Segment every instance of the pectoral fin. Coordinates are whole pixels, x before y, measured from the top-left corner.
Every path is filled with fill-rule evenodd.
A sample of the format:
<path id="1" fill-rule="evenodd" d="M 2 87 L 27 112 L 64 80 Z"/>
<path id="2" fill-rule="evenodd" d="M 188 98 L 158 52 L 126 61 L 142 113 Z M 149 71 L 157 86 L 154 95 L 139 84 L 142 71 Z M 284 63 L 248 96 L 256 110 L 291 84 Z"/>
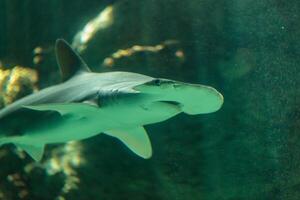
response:
<path id="1" fill-rule="evenodd" d="M 150 141 L 147 133 L 143 127 L 136 127 L 136 128 L 120 130 L 114 130 L 106 131 L 105 134 L 115 137 L 122 141 L 126 146 L 136 154 L 146 159 L 151 157 L 152 155 L 152 150 L 151 143 Z"/>
<path id="2" fill-rule="evenodd" d="M 19 147 L 25 151 L 36 161 L 40 161 L 42 158 L 44 150 L 44 145 L 36 145 L 20 144 L 15 144 Z"/>
<path id="3" fill-rule="evenodd" d="M 97 107 L 89 104 L 83 103 L 55 103 L 51 104 L 46 104 L 27 106 L 23 106 L 26 108 L 39 111 L 56 111 L 60 113 L 61 115 L 72 114 L 80 114 L 82 115 L 90 113 L 95 111 L 99 108 Z"/>

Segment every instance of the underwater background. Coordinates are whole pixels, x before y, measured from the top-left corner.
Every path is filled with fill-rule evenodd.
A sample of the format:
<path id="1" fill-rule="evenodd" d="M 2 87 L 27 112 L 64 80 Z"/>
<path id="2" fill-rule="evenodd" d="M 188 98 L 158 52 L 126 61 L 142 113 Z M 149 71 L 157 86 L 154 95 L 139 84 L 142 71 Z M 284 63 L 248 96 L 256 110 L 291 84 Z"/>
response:
<path id="1" fill-rule="evenodd" d="M 4 107 L 17 99 L 43 88 L 60 82 L 60 76 L 54 53 L 54 46 L 56 38 L 65 38 L 81 54 L 93 71 L 101 72 L 118 71 L 131 71 L 153 76 L 213 86 L 224 95 L 224 106 L 217 112 L 212 114 L 191 116 L 181 114 L 165 122 L 146 126 L 153 145 L 153 157 L 148 160 L 141 159 L 132 153 L 116 139 L 102 134 L 82 141 L 71 142 L 67 144 L 47 145 L 42 162 L 37 164 L 25 153 L 16 149 L 12 144 L 0 147 L 0 199 L 7 200 L 23 199 L 38 200 L 81 200 L 85 199 L 110 200 L 245 200 L 296 200 L 300 199 L 300 44 L 300 1 L 296 0 L 135 0 L 43 0 L 39 1 L 27 0 L 0 0 L 0 106 Z"/>

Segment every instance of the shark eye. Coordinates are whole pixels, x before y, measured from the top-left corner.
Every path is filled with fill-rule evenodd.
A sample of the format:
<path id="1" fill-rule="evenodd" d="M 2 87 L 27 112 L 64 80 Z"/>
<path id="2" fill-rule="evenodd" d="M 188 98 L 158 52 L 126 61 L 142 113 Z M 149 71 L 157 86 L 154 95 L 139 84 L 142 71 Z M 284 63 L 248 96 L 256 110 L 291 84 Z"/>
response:
<path id="1" fill-rule="evenodd" d="M 155 85 L 160 86 L 161 84 L 161 80 L 159 79 L 155 79 L 153 82 Z"/>

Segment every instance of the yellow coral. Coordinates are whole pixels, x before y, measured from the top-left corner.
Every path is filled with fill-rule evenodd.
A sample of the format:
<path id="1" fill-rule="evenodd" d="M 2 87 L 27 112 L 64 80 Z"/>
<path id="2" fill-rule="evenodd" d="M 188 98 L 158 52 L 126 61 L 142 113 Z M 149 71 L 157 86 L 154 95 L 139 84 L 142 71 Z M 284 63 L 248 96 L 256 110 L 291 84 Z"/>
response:
<path id="1" fill-rule="evenodd" d="M 103 65 L 107 67 L 112 67 L 115 63 L 115 61 L 125 57 L 129 57 L 138 53 L 143 52 L 158 53 L 165 49 L 178 44 L 179 42 L 175 40 L 167 40 L 160 44 L 153 46 L 147 46 L 135 45 L 129 48 L 125 49 L 121 49 L 113 53 L 111 56 L 104 59 Z M 178 50 L 179 52 L 178 54 L 176 51 L 175 56 L 178 58 L 182 61 L 184 58 L 184 53 L 182 50 Z"/>
<path id="2" fill-rule="evenodd" d="M 37 90 L 36 86 L 35 86 L 38 80 L 38 76 L 36 71 L 32 69 L 19 66 L 16 66 L 12 69 L 0 69 L 0 100 L 1 100 L 0 104 L 1 107 L 5 106 L 22 97 L 31 93 L 36 90 Z"/>

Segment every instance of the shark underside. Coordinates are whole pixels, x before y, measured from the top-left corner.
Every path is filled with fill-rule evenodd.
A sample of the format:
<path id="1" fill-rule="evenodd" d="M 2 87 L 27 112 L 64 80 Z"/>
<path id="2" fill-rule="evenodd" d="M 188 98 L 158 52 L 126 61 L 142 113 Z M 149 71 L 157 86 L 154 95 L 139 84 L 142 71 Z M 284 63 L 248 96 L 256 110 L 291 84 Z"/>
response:
<path id="1" fill-rule="evenodd" d="M 183 83 L 167 79 L 155 78 L 137 73 L 125 72 L 92 73 L 81 58 L 65 41 L 60 39 L 56 44 L 56 56 L 62 74 L 63 82 L 27 96 L 0 110 L 0 144 L 13 143 L 30 154 L 33 159 L 38 161 L 42 158 L 44 146 L 51 143 L 58 143 L 84 139 L 103 133 L 117 138 L 136 154 L 144 158 L 150 158 L 152 154 L 152 147 L 148 136 L 143 126 L 166 120 L 182 112 L 189 114 L 203 114 L 217 111 L 223 105 L 223 96 L 212 87 L 196 84 Z"/>

